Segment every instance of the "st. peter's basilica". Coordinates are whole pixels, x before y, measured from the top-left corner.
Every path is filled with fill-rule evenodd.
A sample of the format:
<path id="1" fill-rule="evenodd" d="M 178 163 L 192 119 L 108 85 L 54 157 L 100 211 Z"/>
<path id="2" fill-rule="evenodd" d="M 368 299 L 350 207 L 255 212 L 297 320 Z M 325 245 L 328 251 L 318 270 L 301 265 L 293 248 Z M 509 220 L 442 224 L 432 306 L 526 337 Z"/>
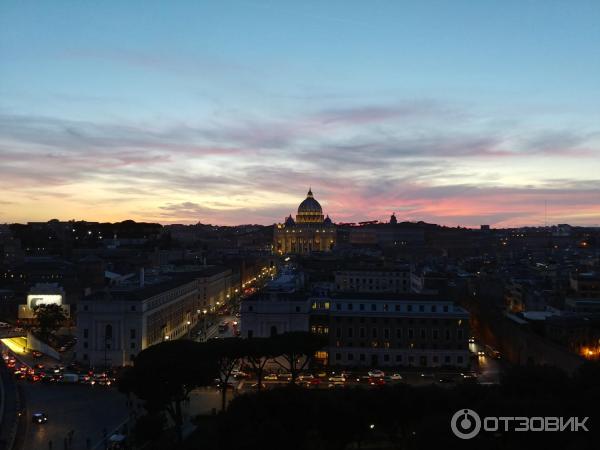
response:
<path id="1" fill-rule="evenodd" d="M 321 205 L 314 197 L 312 192 L 309 188 L 306 199 L 301 202 L 297 211 L 296 220 L 293 219 L 291 214 L 285 219 L 284 223 L 275 224 L 274 229 L 274 252 L 278 254 L 305 254 L 315 251 L 330 251 L 334 246 L 336 239 L 336 228 L 329 216 L 324 217 Z"/>

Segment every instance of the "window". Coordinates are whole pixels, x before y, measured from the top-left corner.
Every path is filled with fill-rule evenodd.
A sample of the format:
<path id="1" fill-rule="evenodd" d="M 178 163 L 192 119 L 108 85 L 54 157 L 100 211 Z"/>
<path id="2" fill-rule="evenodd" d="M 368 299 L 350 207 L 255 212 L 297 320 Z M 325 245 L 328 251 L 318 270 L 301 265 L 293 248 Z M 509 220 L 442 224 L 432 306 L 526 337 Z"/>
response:
<path id="1" fill-rule="evenodd" d="M 336 361 L 340 361 L 341 359 L 341 353 L 336 353 L 335 355 L 335 359 Z"/>
<path id="2" fill-rule="evenodd" d="M 105 327 L 105 340 L 112 339 L 113 335 L 113 330 L 112 325 L 108 324 Z"/>
<path id="3" fill-rule="evenodd" d="M 420 331 L 420 335 L 421 339 L 425 339 L 426 337 L 426 331 L 425 329 L 421 329 Z"/>
<path id="4" fill-rule="evenodd" d="M 361 361 L 365 361 L 365 354 L 361 353 L 359 356 L 359 360 Z"/>
<path id="5" fill-rule="evenodd" d="M 463 331 L 462 329 L 458 329 L 457 332 L 457 337 L 458 339 L 462 339 L 463 337 Z"/>
<path id="6" fill-rule="evenodd" d="M 299 313 L 300 311 L 300 307 L 298 306 L 295 307 L 295 312 Z"/>
<path id="7" fill-rule="evenodd" d="M 401 306 L 399 305 L 395 305 L 395 311 L 397 311 L 397 312 L 401 310 Z"/>
<path id="8" fill-rule="evenodd" d="M 348 328 L 347 333 L 348 337 L 351 338 L 353 337 L 353 328 Z"/>
<path id="9" fill-rule="evenodd" d="M 250 305 L 248 308 L 248 311 L 251 312 L 253 311 L 253 306 Z"/>
<path id="10" fill-rule="evenodd" d="M 407 310 L 408 312 L 412 312 L 412 305 L 408 304 L 410 305 L 407 305 Z"/>
<path id="11" fill-rule="evenodd" d="M 446 355 L 444 358 L 444 363 L 446 364 L 450 364 L 451 359 L 449 355 Z"/>
<path id="12" fill-rule="evenodd" d="M 463 362 L 463 356 L 457 356 L 457 362 L 458 364 L 462 364 Z"/>
<path id="13" fill-rule="evenodd" d="M 371 311 L 375 311 L 377 310 L 376 305 L 377 304 L 371 304 Z"/>
<path id="14" fill-rule="evenodd" d="M 133 341 L 130 345 L 131 350 L 132 349 L 135 349 L 136 345 Z"/>
<path id="15" fill-rule="evenodd" d="M 347 305 L 347 309 L 349 310 L 353 310 L 353 305 L 352 303 L 348 303 Z"/>
<path id="16" fill-rule="evenodd" d="M 377 338 L 377 328 L 372 328 L 372 336 L 373 338 Z"/>
<path id="17" fill-rule="evenodd" d="M 248 338 L 252 338 L 253 336 L 253 330 L 248 330 L 247 335 Z"/>
<path id="18" fill-rule="evenodd" d="M 396 331 L 396 336 L 397 338 L 401 338 L 402 336 L 402 330 L 401 328 L 397 328 Z"/>
<path id="19" fill-rule="evenodd" d="M 386 311 L 388 311 L 389 307 L 389 306 L 388 304 L 384 304 L 383 306 L 383 310 Z"/>
<path id="20" fill-rule="evenodd" d="M 389 354 L 384 354 L 383 357 L 384 362 L 389 362 Z"/>
<path id="21" fill-rule="evenodd" d="M 419 312 L 424 312 L 424 305 L 419 305 Z"/>
<path id="22" fill-rule="evenodd" d="M 336 338 L 341 338 L 341 328 L 336 328 Z"/>
<path id="23" fill-rule="evenodd" d="M 432 305 L 431 308 L 431 312 L 436 312 L 437 310 L 436 306 L 434 305 Z"/>
<path id="24" fill-rule="evenodd" d="M 83 331 L 83 336 L 84 338 L 88 338 L 89 330 L 86 328 L 84 328 Z"/>
<path id="25" fill-rule="evenodd" d="M 336 303 L 336 308 L 339 312 L 342 308 L 342 307 L 341 303 Z"/>
<path id="26" fill-rule="evenodd" d="M 131 310 L 132 311 L 136 311 L 136 306 L 135 305 L 131 305 L 130 311 Z"/>
<path id="27" fill-rule="evenodd" d="M 354 359 L 354 354 L 352 353 L 348 353 L 347 358 L 349 361 L 353 361 Z"/>
<path id="28" fill-rule="evenodd" d="M 390 335 L 389 330 L 387 327 L 385 330 L 384 328 L 384 337 L 385 339 L 389 339 Z"/>
<path id="29" fill-rule="evenodd" d="M 136 337 L 136 329 L 130 329 L 130 339 L 135 339 Z"/>
<path id="30" fill-rule="evenodd" d="M 445 331 L 445 336 L 446 340 L 450 340 L 450 332 L 447 328 Z"/>
<path id="31" fill-rule="evenodd" d="M 444 312 L 448 312 L 448 307 L 446 304 L 444 307 L 443 305 L 443 310 Z"/>
<path id="32" fill-rule="evenodd" d="M 408 331 L 408 338 L 411 339 L 414 337 L 414 333 L 412 328 L 409 328 Z"/>
<path id="33" fill-rule="evenodd" d="M 437 329 L 433 329 L 435 330 L 432 330 L 432 335 L 433 339 L 438 339 L 439 335 L 439 333 Z"/>
<path id="34" fill-rule="evenodd" d="M 86 349 L 88 348 L 88 342 L 84 342 L 83 344 L 83 348 Z"/>
<path id="35" fill-rule="evenodd" d="M 364 304 L 360 304 L 359 306 L 359 310 L 362 311 L 366 310 L 365 309 L 365 305 Z"/>
<path id="36" fill-rule="evenodd" d="M 365 329 L 366 328 L 363 327 L 359 328 L 359 334 L 360 338 L 365 338 L 366 336 Z"/>
<path id="37" fill-rule="evenodd" d="M 270 331 L 270 336 L 272 337 L 276 335 L 277 335 L 277 327 L 275 326 L 271 326 Z"/>
<path id="38" fill-rule="evenodd" d="M 396 362 L 398 363 L 402 361 L 402 356 L 401 354 L 397 354 L 395 360 L 396 358 Z"/>

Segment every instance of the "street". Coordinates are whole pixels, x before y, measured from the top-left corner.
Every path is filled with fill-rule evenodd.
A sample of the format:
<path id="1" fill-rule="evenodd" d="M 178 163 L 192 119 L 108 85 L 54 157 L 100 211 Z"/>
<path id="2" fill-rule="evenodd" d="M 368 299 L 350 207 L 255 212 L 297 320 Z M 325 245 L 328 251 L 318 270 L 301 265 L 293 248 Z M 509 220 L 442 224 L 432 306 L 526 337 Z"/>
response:
<path id="1" fill-rule="evenodd" d="M 23 450 L 63 449 L 65 439 L 73 429 L 72 446 L 66 448 L 81 449 L 86 449 L 86 442 L 88 438 L 92 448 L 103 440 L 103 429 L 110 435 L 128 416 L 128 410 L 126 404 L 126 397 L 116 389 L 99 386 L 95 387 L 80 385 L 69 385 L 54 383 L 31 383 L 22 380 L 20 384 L 26 397 L 26 429 Z M 48 422 L 44 424 L 36 424 L 31 422 L 31 415 L 37 412 L 44 412 L 48 418 Z"/>

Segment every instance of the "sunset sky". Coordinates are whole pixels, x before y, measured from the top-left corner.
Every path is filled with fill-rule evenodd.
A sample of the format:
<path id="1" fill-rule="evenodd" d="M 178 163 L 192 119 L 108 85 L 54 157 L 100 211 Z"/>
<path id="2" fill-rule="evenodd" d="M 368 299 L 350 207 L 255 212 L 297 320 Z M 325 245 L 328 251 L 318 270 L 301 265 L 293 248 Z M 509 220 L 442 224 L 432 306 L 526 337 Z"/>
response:
<path id="1" fill-rule="evenodd" d="M 270 224 L 295 211 L 309 187 L 334 221 L 387 220 L 394 210 L 398 219 L 467 226 L 543 225 L 546 203 L 548 223 L 600 225 L 600 1 L 591 1 L 267 1 L 30 1 L 2 0 L 0 10 L 0 222 L 81 219 L 107 221 L 130 219 L 165 223 Z"/>

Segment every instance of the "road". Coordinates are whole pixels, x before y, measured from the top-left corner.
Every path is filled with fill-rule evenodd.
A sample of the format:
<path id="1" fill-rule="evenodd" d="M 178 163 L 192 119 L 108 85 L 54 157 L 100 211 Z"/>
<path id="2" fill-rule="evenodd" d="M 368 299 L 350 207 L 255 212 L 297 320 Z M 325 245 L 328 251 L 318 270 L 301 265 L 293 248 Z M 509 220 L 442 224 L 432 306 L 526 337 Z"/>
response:
<path id="1" fill-rule="evenodd" d="M 235 317 L 234 315 L 218 315 L 213 318 L 214 324 L 206 328 L 206 339 L 209 339 L 217 337 L 223 338 L 226 337 L 234 337 L 234 328 L 233 323 L 238 322 L 237 326 L 239 330 L 239 323 L 240 319 Z M 204 332 L 203 331 L 203 325 L 201 320 L 199 324 L 194 330 L 190 331 L 192 336 L 196 341 L 203 342 L 204 340 L 203 333 L 199 336 L 196 334 L 200 331 Z M 226 320 L 230 324 L 225 332 L 219 333 L 218 329 L 218 325 Z"/>
<path id="2" fill-rule="evenodd" d="M 127 418 L 129 413 L 126 403 L 126 397 L 115 388 L 95 387 L 80 385 L 72 385 L 49 383 L 32 383 L 21 381 L 21 385 L 25 394 L 27 410 L 27 428 L 25 434 L 23 450 L 38 450 L 49 449 L 49 442 L 52 441 L 54 450 L 64 449 L 64 440 L 68 435 L 69 431 L 74 430 L 72 444 L 70 448 L 80 450 L 86 449 L 86 439 L 90 440 L 91 448 L 103 440 L 103 430 L 106 429 L 109 435 Z M 32 423 L 30 415 L 36 412 L 44 412 L 48 417 L 48 423 L 41 425 Z"/>
<path id="3" fill-rule="evenodd" d="M 479 383 L 488 384 L 498 384 L 505 365 L 501 358 L 499 359 L 494 359 L 487 355 L 482 355 L 480 356 L 476 356 L 478 365 L 479 374 L 478 379 Z M 468 344 L 470 351 L 475 355 L 484 351 L 484 344 L 478 342 Z"/>

